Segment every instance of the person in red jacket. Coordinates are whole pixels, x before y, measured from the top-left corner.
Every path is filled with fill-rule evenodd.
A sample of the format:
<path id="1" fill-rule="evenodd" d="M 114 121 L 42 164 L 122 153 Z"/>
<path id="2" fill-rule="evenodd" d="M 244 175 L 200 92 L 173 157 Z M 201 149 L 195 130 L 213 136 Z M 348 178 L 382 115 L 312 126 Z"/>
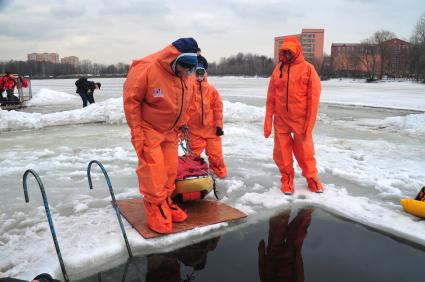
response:
<path id="1" fill-rule="evenodd" d="M 222 179 L 226 177 L 227 171 L 224 161 L 222 151 L 222 143 L 221 136 L 224 134 L 223 129 L 223 104 L 219 93 L 213 86 L 208 83 L 206 70 L 202 64 L 199 64 L 196 70 L 196 81 L 193 93 L 189 107 L 184 119 L 184 123 L 187 124 L 189 131 L 189 147 L 195 156 L 200 156 L 205 149 L 208 158 L 209 166 L 218 177 Z"/>
<path id="2" fill-rule="evenodd" d="M 19 87 L 24 88 L 28 88 L 29 85 L 27 80 L 22 77 L 24 76 L 20 76 L 18 77 L 20 84 L 16 85 Z"/>
<path id="3" fill-rule="evenodd" d="M 309 189 L 313 192 L 319 193 L 323 192 L 323 186 L 317 177 L 317 172 L 312 133 L 317 116 L 321 89 L 320 78 L 312 65 L 304 60 L 301 47 L 296 36 L 287 36 L 284 40 L 280 49 L 280 63 L 275 67 L 270 80 L 267 96 L 266 111 L 264 126 L 264 135 L 267 139 L 271 135 L 272 123 L 275 129 L 273 158 L 281 173 L 281 191 L 286 194 L 292 194 L 294 190 L 294 180 L 293 153 L 302 170 L 302 174 L 307 180 Z"/>
<path id="4" fill-rule="evenodd" d="M 5 99 L 7 98 L 3 97 L 4 90 L 5 92 L 4 85 L 4 76 L 0 76 L 0 102 L 3 102 L 7 100 Z"/>
<path id="5" fill-rule="evenodd" d="M 5 72 L 5 76 L 2 78 L 3 82 L 3 87 L 6 91 L 7 95 L 6 101 L 7 99 L 7 103 L 14 103 L 19 102 L 19 100 L 14 94 L 14 89 L 17 83 L 15 79 L 16 79 L 14 75 L 8 72 Z"/>
<path id="6" fill-rule="evenodd" d="M 178 128 L 187 108 L 187 104 L 193 88 L 188 76 L 194 72 L 197 62 L 196 52 L 198 47 L 197 42 L 192 38 L 180 38 L 160 51 L 139 60 L 133 62 L 124 85 L 124 110 L 128 125 L 131 130 L 131 140 L 139 160 L 137 171 L 140 192 L 144 195 L 144 205 L 148 228 L 160 233 L 172 233 L 172 222 L 183 222 L 187 217 L 185 212 L 172 202 L 170 197 L 175 188 L 175 179 L 177 174 L 178 156 Z"/>

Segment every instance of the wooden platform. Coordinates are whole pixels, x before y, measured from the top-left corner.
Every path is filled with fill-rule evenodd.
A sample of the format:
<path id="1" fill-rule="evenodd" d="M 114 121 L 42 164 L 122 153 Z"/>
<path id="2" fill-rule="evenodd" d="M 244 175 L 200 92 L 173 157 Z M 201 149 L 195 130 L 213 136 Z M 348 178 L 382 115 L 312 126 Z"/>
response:
<path id="1" fill-rule="evenodd" d="M 246 214 L 223 203 L 212 201 L 202 200 L 181 204 L 180 206 L 188 215 L 188 219 L 182 223 L 173 223 L 173 233 L 176 233 L 193 229 L 197 227 L 205 226 L 227 221 L 235 220 L 247 217 Z M 154 238 L 162 235 L 151 230 L 147 227 L 146 222 L 143 204 L 143 199 L 137 198 L 139 199 L 117 200 L 117 204 L 121 213 L 130 224 L 146 239 Z"/>

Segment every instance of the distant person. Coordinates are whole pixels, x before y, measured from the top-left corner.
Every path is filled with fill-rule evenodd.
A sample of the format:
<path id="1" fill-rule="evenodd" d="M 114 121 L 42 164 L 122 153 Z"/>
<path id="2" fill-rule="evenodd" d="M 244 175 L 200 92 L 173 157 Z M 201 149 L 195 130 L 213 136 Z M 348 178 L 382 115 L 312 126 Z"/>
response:
<path id="1" fill-rule="evenodd" d="M 51 275 L 46 273 L 43 273 L 38 275 L 30 281 L 33 282 L 62 282 L 59 280 L 53 279 Z M 27 280 L 23 280 L 11 278 L 0 278 L 0 282 L 28 282 Z"/>
<path id="2" fill-rule="evenodd" d="M 286 211 L 276 216 L 272 217 L 269 221 L 269 226 L 268 241 L 267 248 L 264 240 L 260 241 L 258 247 L 258 265 L 260 280 L 262 282 L 272 282 L 276 281 L 289 282 L 304 282 L 304 270 L 301 250 L 305 239 L 307 235 L 307 230 L 311 222 L 311 218 L 313 211 L 312 209 L 302 209 L 294 219 L 289 223 L 290 212 Z"/>
<path id="3" fill-rule="evenodd" d="M 94 91 L 95 89 L 99 89 L 99 91 L 101 87 L 101 83 L 97 82 L 96 83 L 92 81 L 87 81 L 87 99 L 90 104 L 91 104 L 95 103 L 94 96 Z"/>
<path id="4" fill-rule="evenodd" d="M 199 47 L 197 50 L 197 55 L 198 63 L 204 67 L 206 71 L 207 69 L 208 71 L 208 63 L 206 59 L 206 58 L 201 55 L 201 50 Z"/>
<path id="5" fill-rule="evenodd" d="M 175 179 L 177 174 L 178 158 L 178 129 L 186 111 L 188 102 L 193 90 L 192 83 L 188 78 L 195 70 L 197 63 L 197 42 L 192 38 L 180 38 L 160 51 L 133 62 L 124 85 L 124 92 L 123 96 L 124 110 L 128 125 L 131 131 L 131 141 L 135 149 L 138 159 L 138 166 L 136 171 L 138 176 L 140 193 L 144 195 L 143 199 L 147 225 L 153 231 L 164 234 L 171 233 L 173 228 L 173 222 L 184 222 L 188 215 L 177 205 L 172 202 L 171 196 L 175 188 Z"/>
<path id="6" fill-rule="evenodd" d="M 4 84 L 5 76 L 0 76 L 0 103 L 5 102 L 6 100 L 6 96 L 3 96 L 4 90 L 5 92 Z"/>
<path id="7" fill-rule="evenodd" d="M 281 173 L 281 191 L 286 194 L 292 194 L 294 190 L 294 180 L 293 153 L 302 170 L 302 174 L 306 179 L 311 192 L 322 193 L 324 188 L 317 176 L 316 161 L 314 155 L 314 148 L 312 132 L 317 118 L 321 88 L 320 79 L 313 65 L 304 60 L 300 43 L 296 36 L 287 36 L 280 47 L 279 58 L 280 62 L 273 71 L 268 88 L 265 119 L 264 124 L 264 137 L 269 138 L 274 124 L 274 147 L 273 158 Z"/>
<path id="8" fill-rule="evenodd" d="M 208 158 L 209 165 L 213 172 L 221 179 L 225 178 L 227 174 L 227 170 L 224 162 L 222 150 L 222 141 L 220 137 L 224 135 L 223 128 L 223 105 L 221 97 L 219 93 L 207 80 L 207 74 L 205 68 L 199 62 L 196 71 L 196 81 L 194 85 L 194 90 L 183 122 L 188 126 L 189 138 L 189 147 L 195 156 L 200 156 L 204 149 Z"/>
<path id="9" fill-rule="evenodd" d="M 19 103 L 19 98 L 14 95 L 14 90 L 17 83 L 15 75 L 8 72 L 5 72 L 5 76 L 3 78 L 3 86 L 6 91 L 7 95 L 6 101 L 8 104 L 12 104 Z"/>
<path id="10" fill-rule="evenodd" d="M 82 100 L 83 104 L 83 108 L 87 106 L 87 102 L 91 103 L 89 104 L 95 103 L 93 95 L 95 89 L 100 89 L 101 85 L 99 82 L 88 81 L 86 77 L 80 77 L 75 83 L 76 87 L 77 87 L 76 91 L 80 96 Z"/>
<path id="11" fill-rule="evenodd" d="M 29 84 L 28 85 L 28 80 L 24 79 L 23 76 L 18 76 L 19 84 L 18 82 L 17 87 L 24 88 L 28 88 Z"/>

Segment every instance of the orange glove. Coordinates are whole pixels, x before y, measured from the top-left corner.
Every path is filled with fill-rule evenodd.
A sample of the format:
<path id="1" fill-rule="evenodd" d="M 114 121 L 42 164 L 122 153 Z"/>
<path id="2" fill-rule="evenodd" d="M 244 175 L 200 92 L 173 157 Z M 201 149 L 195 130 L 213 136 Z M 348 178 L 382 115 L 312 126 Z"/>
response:
<path id="1" fill-rule="evenodd" d="M 266 114 L 264 124 L 264 137 L 267 138 L 271 135 L 273 119 L 273 116 L 269 114 Z"/>
<path id="2" fill-rule="evenodd" d="M 141 127 L 136 127 L 131 130 L 131 141 L 134 147 L 138 157 L 140 160 L 142 157 L 144 141 L 144 133 Z"/>

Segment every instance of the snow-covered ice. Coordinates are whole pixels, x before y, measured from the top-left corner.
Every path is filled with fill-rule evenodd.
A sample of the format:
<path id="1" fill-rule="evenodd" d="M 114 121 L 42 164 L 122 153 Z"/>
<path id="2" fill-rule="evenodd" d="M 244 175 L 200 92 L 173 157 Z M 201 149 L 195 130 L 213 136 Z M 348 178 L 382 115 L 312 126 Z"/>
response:
<path id="1" fill-rule="evenodd" d="M 226 193 L 223 201 L 249 214 L 248 219 L 242 224 L 248 224 L 274 210 L 289 206 L 316 206 L 340 216 L 425 246 L 425 222 L 403 212 L 398 199 L 405 197 L 413 197 L 425 182 L 425 145 L 425 93 L 425 85 L 408 82 L 389 82 L 369 84 L 355 80 L 332 80 L 323 82 L 322 104 L 315 132 L 316 154 L 320 176 L 326 187 L 326 193 L 314 195 L 308 191 L 304 180 L 300 175 L 300 170 L 296 165 L 295 194 L 289 197 L 280 192 L 279 173 L 272 159 L 273 140 L 262 137 L 265 98 L 268 80 L 263 78 L 211 77 L 211 81 L 223 96 L 225 121 L 223 147 L 230 177 L 217 184 Z M 68 272 L 73 278 L 104 264 L 125 260 L 126 250 L 102 175 L 97 167 L 93 167 L 94 190 L 89 190 L 85 176 L 87 163 L 94 158 L 101 161 L 108 171 L 118 199 L 138 196 L 137 179 L 134 172 L 137 163 L 123 112 L 121 94 L 122 79 L 103 79 L 102 86 L 105 92 L 94 96 L 98 102 L 81 110 L 79 96 L 73 93 L 72 80 L 49 80 L 33 81 L 34 98 L 24 111 L 0 111 L 0 186 L 2 190 L 0 201 L 0 276 L 12 276 L 29 279 L 39 272 L 61 273 L 35 181 L 29 180 L 30 204 L 24 203 L 21 179 L 23 172 L 30 167 L 40 174 L 46 188 L 59 241 Z M 234 224 L 219 224 L 152 240 L 145 240 L 125 222 L 130 244 L 136 253 L 144 254 L 176 248 L 205 239 L 238 227 Z"/>

